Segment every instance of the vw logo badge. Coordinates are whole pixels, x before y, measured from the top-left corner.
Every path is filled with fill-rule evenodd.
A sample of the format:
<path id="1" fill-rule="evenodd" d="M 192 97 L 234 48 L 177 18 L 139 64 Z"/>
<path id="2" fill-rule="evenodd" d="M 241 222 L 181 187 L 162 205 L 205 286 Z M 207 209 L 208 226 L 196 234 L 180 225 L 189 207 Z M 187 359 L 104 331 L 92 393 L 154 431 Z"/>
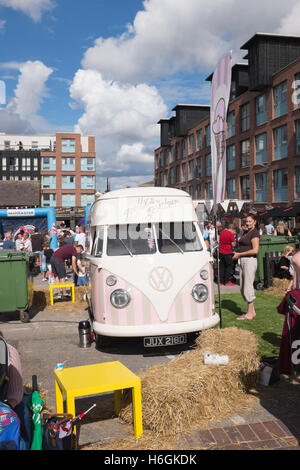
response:
<path id="1" fill-rule="evenodd" d="M 165 267 L 157 267 L 150 272 L 149 279 L 150 284 L 153 289 L 162 292 L 169 290 L 173 283 L 173 276 L 170 270 Z"/>

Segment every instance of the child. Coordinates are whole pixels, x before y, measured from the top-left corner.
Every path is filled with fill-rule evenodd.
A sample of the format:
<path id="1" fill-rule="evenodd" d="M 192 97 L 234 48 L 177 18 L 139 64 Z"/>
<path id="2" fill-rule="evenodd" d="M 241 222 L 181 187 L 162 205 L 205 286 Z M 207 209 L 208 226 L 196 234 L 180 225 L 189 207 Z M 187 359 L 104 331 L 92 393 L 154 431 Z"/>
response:
<path id="1" fill-rule="evenodd" d="M 51 273 L 51 269 L 50 260 L 53 253 L 53 249 L 50 249 L 50 245 L 48 240 L 46 240 L 43 245 L 43 250 L 41 253 L 41 270 L 43 273 L 43 281 L 47 281 L 49 279 L 50 281 Z"/>
<path id="2" fill-rule="evenodd" d="M 300 287 L 300 251 L 298 251 L 292 258 L 293 274 L 293 278 L 290 283 L 288 287 L 287 292 L 288 292 L 295 289 L 299 289 Z"/>
<path id="3" fill-rule="evenodd" d="M 292 277 L 289 271 L 290 269 L 290 257 L 294 252 L 294 247 L 287 245 L 284 250 L 278 264 L 278 270 L 277 274 L 280 279 L 286 279 L 291 280 Z"/>
<path id="4" fill-rule="evenodd" d="M 78 273 L 77 286 L 86 286 L 87 284 L 87 276 L 86 263 L 84 259 L 80 253 L 78 260 L 77 261 Z"/>

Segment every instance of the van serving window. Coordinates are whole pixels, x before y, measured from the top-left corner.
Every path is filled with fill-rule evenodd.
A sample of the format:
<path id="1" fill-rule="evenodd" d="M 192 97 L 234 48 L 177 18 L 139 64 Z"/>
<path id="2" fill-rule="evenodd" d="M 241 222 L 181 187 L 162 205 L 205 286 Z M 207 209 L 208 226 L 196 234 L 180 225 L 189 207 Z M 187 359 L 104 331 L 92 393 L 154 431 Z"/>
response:
<path id="1" fill-rule="evenodd" d="M 156 229 L 157 238 L 159 251 L 163 254 L 170 253 L 180 253 L 202 251 L 203 248 L 196 230 L 195 224 L 191 222 L 173 222 L 169 223 L 160 223 L 155 225 Z"/>
<path id="2" fill-rule="evenodd" d="M 113 225 L 108 227 L 107 242 L 107 256 L 125 256 L 146 255 L 156 253 L 156 246 L 152 228 L 151 229 L 151 224 L 131 224 L 127 225 Z"/>

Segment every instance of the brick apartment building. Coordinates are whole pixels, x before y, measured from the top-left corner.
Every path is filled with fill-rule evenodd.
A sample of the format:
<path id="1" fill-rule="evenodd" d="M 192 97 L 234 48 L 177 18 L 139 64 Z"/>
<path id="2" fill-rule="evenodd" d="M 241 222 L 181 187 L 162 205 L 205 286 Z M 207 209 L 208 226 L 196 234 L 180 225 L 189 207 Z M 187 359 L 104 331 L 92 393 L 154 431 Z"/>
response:
<path id="1" fill-rule="evenodd" d="M 300 200 L 300 36 L 288 36 L 257 33 L 240 48 L 248 51 L 246 58 L 249 62 L 233 65 L 231 94 L 227 120 L 227 198 L 251 200 L 258 209 L 270 204 L 284 207 Z M 155 185 L 175 187 L 189 192 L 193 199 L 212 199 L 212 193 L 210 139 L 210 106 L 186 105 L 178 105 L 172 110 L 176 112 L 172 118 L 159 121 L 161 128 L 161 147 L 155 150 Z M 212 81 L 212 74 L 206 80 Z"/>
<path id="2" fill-rule="evenodd" d="M 95 137 L 87 137 L 72 133 L 58 133 L 53 136 L 6 135 L 2 133 L 0 137 L 0 180 L 39 180 L 41 187 L 41 207 L 67 208 L 83 207 L 94 201 L 94 195 L 96 191 L 96 164 Z"/>

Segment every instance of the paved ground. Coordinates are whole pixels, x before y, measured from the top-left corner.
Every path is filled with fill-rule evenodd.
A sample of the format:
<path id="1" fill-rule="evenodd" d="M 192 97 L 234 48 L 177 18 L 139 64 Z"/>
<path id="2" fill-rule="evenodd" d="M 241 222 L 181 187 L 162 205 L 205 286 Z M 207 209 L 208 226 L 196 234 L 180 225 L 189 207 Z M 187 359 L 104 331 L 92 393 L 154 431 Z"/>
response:
<path id="1" fill-rule="evenodd" d="M 51 312 L 46 310 L 31 313 L 31 323 L 25 324 L 20 322 L 17 314 L 0 314 L 0 329 L 4 334 L 18 349 L 21 356 L 25 383 L 30 383 L 33 374 L 37 374 L 40 387 L 48 392 L 47 406 L 55 412 L 55 396 L 53 372 L 56 363 L 66 360 L 69 367 L 99 362 L 108 362 L 114 360 L 120 360 L 136 374 L 154 364 L 171 361 L 179 352 L 175 350 L 161 351 L 161 355 L 151 355 L 144 350 L 139 342 L 127 342 L 122 340 L 100 351 L 93 346 L 87 349 L 79 348 L 78 322 L 88 318 L 87 311 L 65 311 Z M 182 436 L 178 441 L 178 450 L 204 449 L 299 449 L 300 433 L 300 403 L 299 399 L 300 379 L 293 380 L 283 379 L 272 386 L 262 388 L 254 406 L 240 415 L 212 424 L 209 430 L 199 430 L 191 436 Z M 112 393 L 101 397 L 76 400 L 76 412 L 80 412 L 96 401 L 101 414 L 96 414 L 93 419 L 81 426 L 79 438 L 80 447 L 98 442 L 103 444 L 132 435 L 132 427 L 121 423 L 118 418 L 113 417 L 113 402 Z M 239 286 L 221 288 L 222 292 L 239 292 Z M 39 277 L 35 279 L 35 287 L 47 286 Z"/>

